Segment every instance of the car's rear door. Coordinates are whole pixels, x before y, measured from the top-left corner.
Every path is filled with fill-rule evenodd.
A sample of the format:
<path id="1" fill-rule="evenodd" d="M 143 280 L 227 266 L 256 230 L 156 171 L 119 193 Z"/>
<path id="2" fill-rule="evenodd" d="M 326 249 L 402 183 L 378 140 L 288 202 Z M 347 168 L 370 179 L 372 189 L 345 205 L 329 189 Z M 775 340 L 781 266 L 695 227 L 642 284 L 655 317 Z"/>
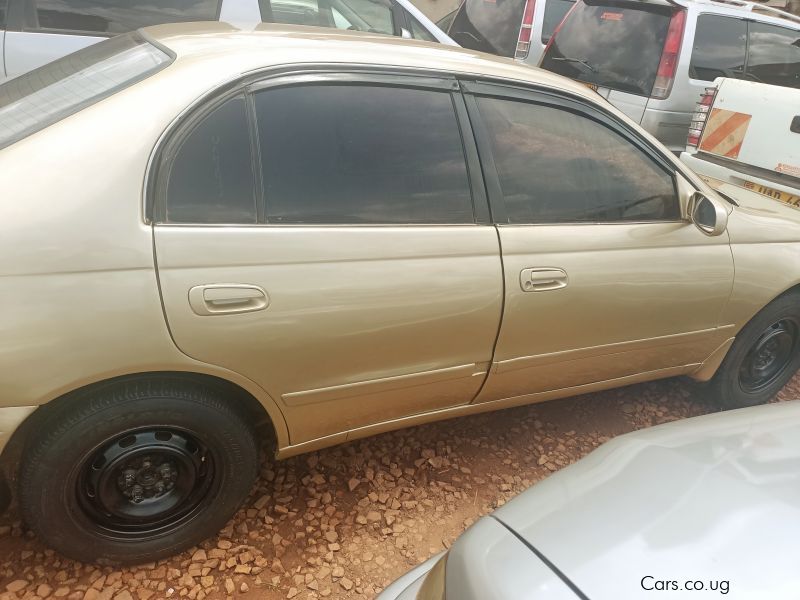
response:
<path id="1" fill-rule="evenodd" d="M 125 33 L 150 25 L 173 22 L 215 20 L 219 17 L 221 0 L 163 0 L 156 3 L 144 0 L 9 0 L 8 30 L 5 41 L 5 65 L 8 76 L 16 76 L 114 35 Z"/>
<path id="2" fill-rule="evenodd" d="M 506 292 L 503 320 L 490 375 L 478 401 L 482 402 L 534 393 L 547 393 L 610 380 L 619 385 L 632 376 L 657 377 L 691 371 L 731 336 L 731 330 L 720 323 L 720 313 L 731 291 L 733 264 L 727 234 L 711 238 L 680 216 L 677 175 L 670 161 L 614 117 L 580 101 L 494 85 L 466 83 L 467 99 L 479 144 L 502 249 Z"/>
<path id="3" fill-rule="evenodd" d="M 471 402 L 484 381 L 500 321 L 503 282 L 497 234 L 489 219 L 472 135 L 461 129 L 456 111 L 466 112 L 453 80 L 389 75 L 310 74 L 271 80 L 225 100 L 179 137 L 160 172 L 155 231 L 157 263 L 166 316 L 175 342 L 189 356 L 242 373 L 265 388 L 283 408 L 294 444 L 393 418 Z"/>

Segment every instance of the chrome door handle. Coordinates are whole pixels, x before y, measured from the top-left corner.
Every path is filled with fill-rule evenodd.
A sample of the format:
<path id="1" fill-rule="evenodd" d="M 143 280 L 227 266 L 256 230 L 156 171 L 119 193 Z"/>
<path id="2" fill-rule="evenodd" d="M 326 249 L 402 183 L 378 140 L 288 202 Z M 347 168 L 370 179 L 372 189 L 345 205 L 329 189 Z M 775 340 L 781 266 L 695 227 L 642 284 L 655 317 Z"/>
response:
<path id="1" fill-rule="evenodd" d="M 188 298 L 190 306 L 197 315 L 208 316 L 223 314 L 235 314 L 265 310 L 269 304 L 269 297 L 265 291 L 258 286 L 246 284 L 209 284 L 192 287 L 189 291 Z"/>
<path id="2" fill-rule="evenodd" d="M 520 283 L 521 289 L 525 292 L 547 291 L 559 289 L 567 286 L 568 282 L 568 278 L 567 274 L 563 269 L 548 267 L 542 267 L 540 268 L 527 268 L 521 271 L 520 276 Z"/>

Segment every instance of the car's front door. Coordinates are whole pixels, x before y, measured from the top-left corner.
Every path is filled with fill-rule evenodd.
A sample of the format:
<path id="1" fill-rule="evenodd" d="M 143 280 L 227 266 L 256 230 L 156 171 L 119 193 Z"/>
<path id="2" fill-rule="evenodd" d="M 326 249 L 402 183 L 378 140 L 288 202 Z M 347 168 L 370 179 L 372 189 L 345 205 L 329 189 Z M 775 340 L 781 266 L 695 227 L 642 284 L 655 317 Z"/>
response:
<path id="1" fill-rule="evenodd" d="M 502 271 L 496 230 L 489 223 L 483 184 L 471 185 L 470 176 L 479 172 L 475 147 L 461 131 L 455 111 L 466 112 L 453 80 L 325 74 L 275 79 L 224 100 L 178 137 L 161 169 L 155 239 L 159 277 L 167 319 L 176 344 L 189 356 L 239 372 L 263 386 L 283 408 L 294 444 L 393 418 L 471 402 L 485 380 L 502 311 Z"/>
<path id="2" fill-rule="evenodd" d="M 680 215 L 676 175 L 670 161 L 611 116 L 573 100 L 488 85 L 471 84 L 467 98 L 478 139 L 502 248 L 506 292 L 504 314 L 492 371 L 477 402 L 564 389 L 651 372 L 653 377 L 684 372 L 701 362 L 731 334 L 718 320 L 733 281 L 733 265 L 727 234 L 710 238 Z"/>

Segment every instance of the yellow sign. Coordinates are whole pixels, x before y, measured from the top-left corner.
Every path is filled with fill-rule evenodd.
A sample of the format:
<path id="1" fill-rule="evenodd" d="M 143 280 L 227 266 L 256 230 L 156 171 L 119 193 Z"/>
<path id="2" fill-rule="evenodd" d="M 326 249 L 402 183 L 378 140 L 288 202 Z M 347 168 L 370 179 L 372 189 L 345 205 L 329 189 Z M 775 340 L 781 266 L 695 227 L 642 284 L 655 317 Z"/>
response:
<path id="1" fill-rule="evenodd" d="M 800 205 L 800 196 L 792 194 L 757 184 L 749 181 L 745 181 L 744 186 L 745 188 L 788 204 L 796 206 Z"/>

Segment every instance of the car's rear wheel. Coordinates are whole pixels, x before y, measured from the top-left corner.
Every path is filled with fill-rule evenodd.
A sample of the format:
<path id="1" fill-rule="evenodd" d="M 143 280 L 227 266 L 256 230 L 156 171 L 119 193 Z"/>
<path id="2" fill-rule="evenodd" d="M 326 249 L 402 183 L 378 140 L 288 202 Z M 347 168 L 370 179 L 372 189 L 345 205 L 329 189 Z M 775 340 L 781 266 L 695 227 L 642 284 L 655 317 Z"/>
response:
<path id="1" fill-rule="evenodd" d="M 732 408 L 752 406 L 768 402 L 788 382 L 800 366 L 800 293 L 791 292 L 780 297 L 765 307 L 741 330 L 719 369 L 710 383 L 710 387 L 718 403 L 726 408 Z"/>
<path id="2" fill-rule="evenodd" d="M 250 489 L 258 468 L 258 447 L 255 433 L 248 419 L 218 391 L 182 381 L 131 382 L 71 401 L 50 415 L 22 459 L 19 482 L 19 498 L 24 520 L 46 543 L 66 555 L 85 562 L 131 563 L 150 561 L 179 552 L 216 533 L 230 519 Z"/>

